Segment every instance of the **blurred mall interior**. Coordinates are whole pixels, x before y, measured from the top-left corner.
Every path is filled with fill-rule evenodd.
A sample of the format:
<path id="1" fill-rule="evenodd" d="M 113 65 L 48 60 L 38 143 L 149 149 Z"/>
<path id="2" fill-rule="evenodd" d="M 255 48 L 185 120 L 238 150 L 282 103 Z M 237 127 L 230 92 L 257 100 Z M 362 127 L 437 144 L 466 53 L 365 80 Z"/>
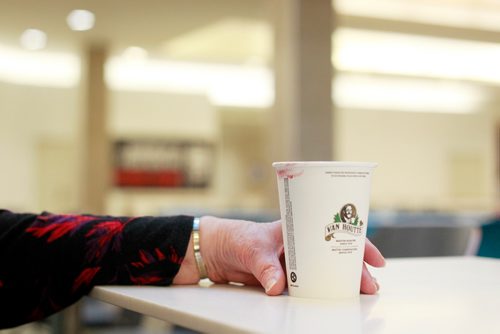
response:
<path id="1" fill-rule="evenodd" d="M 21 212 L 89 213 L 119 215 L 209 214 L 265 221 L 279 218 L 276 182 L 271 162 L 286 160 L 331 160 L 379 162 L 372 184 L 370 235 L 389 256 L 454 255 L 466 252 L 470 230 L 498 215 L 500 190 L 500 2 L 496 0 L 282 0 L 270 1 L 80 0 L 0 1 L 0 207 Z M 405 242 L 402 226 L 421 239 L 420 243 Z M 398 229 L 398 236 L 377 234 L 378 226 Z M 433 245 L 426 230 L 438 228 L 439 245 Z"/>

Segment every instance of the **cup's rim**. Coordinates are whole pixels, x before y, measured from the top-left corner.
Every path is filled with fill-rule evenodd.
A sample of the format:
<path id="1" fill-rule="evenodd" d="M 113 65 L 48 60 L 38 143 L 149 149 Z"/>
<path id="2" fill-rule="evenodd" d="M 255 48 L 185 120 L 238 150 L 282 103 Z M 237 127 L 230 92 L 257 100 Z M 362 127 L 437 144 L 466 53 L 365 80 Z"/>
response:
<path id="1" fill-rule="evenodd" d="M 275 168 L 288 168 L 296 166 L 299 167 L 353 167 L 372 168 L 376 168 L 379 164 L 375 162 L 366 162 L 344 161 L 284 161 L 282 162 L 273 162 L 272 165 Z"/>

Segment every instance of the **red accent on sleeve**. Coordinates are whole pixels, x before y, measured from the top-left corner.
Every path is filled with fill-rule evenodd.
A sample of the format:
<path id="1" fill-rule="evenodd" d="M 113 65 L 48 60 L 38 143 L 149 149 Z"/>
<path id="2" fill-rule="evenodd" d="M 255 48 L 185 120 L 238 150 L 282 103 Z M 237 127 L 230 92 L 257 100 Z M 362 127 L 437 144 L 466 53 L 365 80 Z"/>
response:
<path id="1" fill-rule="evenodd" d="M 155 250 L 158 260 L 160 260 L 161 261 L 166 259 L 165 255 L 163 254 L 159 248 L 155 248 Z"/>
<path id="2" fill-rule="evenodd" d="M 62 237 L 68 233 L 73 231 L 82 224 L 96 218 L 86 216 L 70 215 L 48 215 L 46 216 L 39 216 L 36 223 L 33 226 L 26 229 L 26 233 L 32 233 L 34 236 L 39 238 L 47 234 L 50 235 L 47 242 L 52 242 Z"/>
<path id="3" fill-rule="evenodd" d="M 92 280 L 99 271 L 100 271 L 101 267 L 95 267 L 91 268 L 85 268 L 79 275 L 75 280 L 72 288 L 72 292 L 74 292 L 78 290 L 82 285 L 89 285 Z"/>
<path id="4" fill-rule="evenodd" d="M 174 247 L 170 246 L 170 253 L 169 258 L 170 262 L 180 265 L 183 261 L 184 258 L 179 256 L 176 251 Z"/>
<path id="5" fill-rule="evenodd" d="M 126 224 L 118 220 L 114 220 L 110 221 L 101 222 L 93 226 L 91 230 L 86 233 L 85 237 L 89 239 L 88 242 L 87 258 L 89 261 L 95 258 L 101 259 L 110 248 L 114 251 L 119 252 L 121 248 L 122 233 Z"/>

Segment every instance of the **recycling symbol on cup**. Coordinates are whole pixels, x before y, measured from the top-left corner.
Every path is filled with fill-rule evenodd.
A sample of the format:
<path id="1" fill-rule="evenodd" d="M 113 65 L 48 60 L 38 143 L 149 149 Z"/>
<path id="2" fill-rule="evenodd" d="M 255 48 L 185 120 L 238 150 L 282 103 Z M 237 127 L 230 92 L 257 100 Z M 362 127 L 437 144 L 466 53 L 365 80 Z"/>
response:
<path id="1" fill-rule="evenodd" d="M 297 276 L 295 272 L 291 272 L 290 277 L 292 282 L 296 282 L 297 280 Z"/>

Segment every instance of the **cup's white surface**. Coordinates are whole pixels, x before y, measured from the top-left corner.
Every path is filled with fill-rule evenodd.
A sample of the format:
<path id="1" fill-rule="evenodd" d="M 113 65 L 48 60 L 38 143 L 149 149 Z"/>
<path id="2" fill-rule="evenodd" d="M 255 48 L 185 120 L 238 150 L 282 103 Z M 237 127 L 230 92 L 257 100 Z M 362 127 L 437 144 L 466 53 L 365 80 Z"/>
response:
<path id="1" fill-rule="evenodd" d="M 371 175 L 377 164 L 373 163 L 345 162 L 326 162 L 278 162 L 273 164 L 277 174 L 284 242 L 289 294 L 296 297 L 335 299 L 353 298 L 359 295 L 366 231 L 368 221 Z"/>

